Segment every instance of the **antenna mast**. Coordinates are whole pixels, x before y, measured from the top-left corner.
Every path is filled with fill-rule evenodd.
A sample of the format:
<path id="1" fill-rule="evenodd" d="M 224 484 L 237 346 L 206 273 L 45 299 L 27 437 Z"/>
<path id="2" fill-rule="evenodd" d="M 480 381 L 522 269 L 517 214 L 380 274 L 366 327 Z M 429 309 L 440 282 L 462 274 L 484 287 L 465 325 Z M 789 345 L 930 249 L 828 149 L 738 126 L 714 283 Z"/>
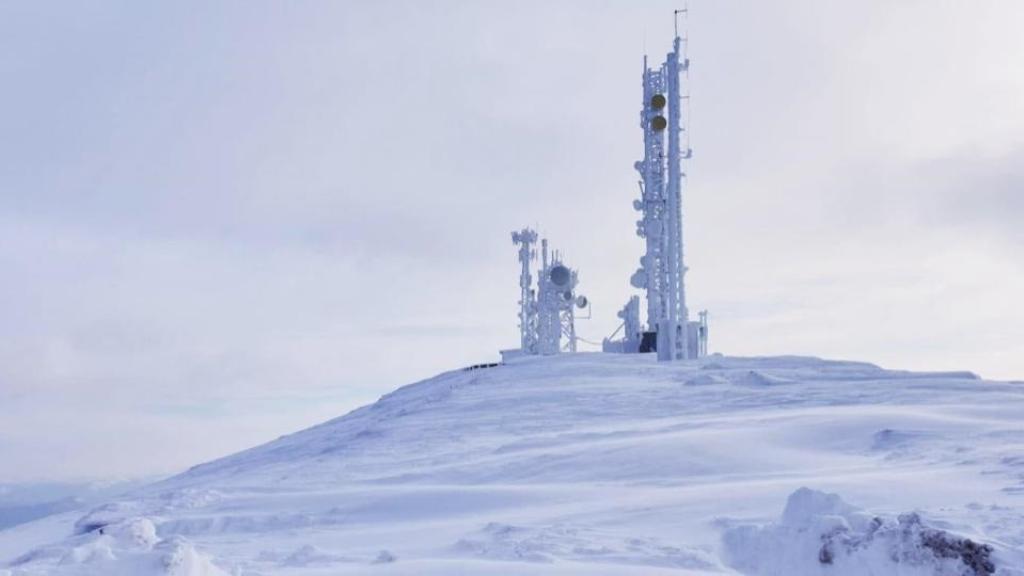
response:
<path id="1" fill-rule="evenodd" d="M 684 53 L 683 39 L 679 36 L 678 15 L 688 13 L 685 9 L 674 11 L 674 31 L 673 48 L 660 68 L 652 69 L 644 56 L 643 89 L 643 104 L 640 118 L 644 136 L 644 157 L 634 165 L 641 177 L 641 199 L 634 201 L 634 207 L 644 215 L 637 223 L 637 234 L 645 240 L 645 252 L 640 261 L 641 267 L 631 278 L 631 285 L 646 291 L 647 309 L 646 332 L 656 339 L 652 344 L 647 337 L 639 345 L 639 351 L 646 351 L 649 346 L 657 350 L 659 360 L 667 361 L 699 356 L 698 352 L 690 349 L 690 331 L 684 279 L 687 268 L 684 262 L 682 205 L 684 174 L 682 161 L 691 157 L 689 146 L 683 151 L 680 137 L 686 125 L 682 103 L 683 92 L 679 77 L 688 70 L 689 62 Z M 629 316 L 629 308 L 623 312 Z"/>
<path id="2" fill-rule="evenodd" d="M 522 355 L 550 355 L 562 352 L 577 352 L 577 339 L 575 327 L 575 308 L 587 308 L 590 304 L 586 297 L 577 293 L 578 271 L 571 269 L 563 263 L 561 251 L 549 251 L 547 239 L 540 239 L 540 268 L 537 275 L 537 288 L 533 286 L 532 264 L 537 261 L 538 252 L 535 247 L 539 238 L 536 230 L 525 228 L 511 233 L 513 242 L 519 247 L 518 258 L 521 267 L 520 278 L 519 322 L 521 343 L 519 349 L 501 351 L 504 359 Z M 568 341 L 562 346 L 563 337 Z"/>
<path id="3" fill-rule="evenodd" d="M 530 270 L 530 264 L 536 257 L 536 251 L 531 247 L 536 243 L 537 233 L 529 228 L 525 228 L 520 231 L 512 233 L 513 243 L 519 245 L 518 258 L 521 265 L 520 285 L 521 289 L 519 320 L 519 324 L 521 335 L 521 350 L 530 353 L 535 353 L 537 348 L 537 310 L 535 293 L 532 288 L 532 278 Z"/>

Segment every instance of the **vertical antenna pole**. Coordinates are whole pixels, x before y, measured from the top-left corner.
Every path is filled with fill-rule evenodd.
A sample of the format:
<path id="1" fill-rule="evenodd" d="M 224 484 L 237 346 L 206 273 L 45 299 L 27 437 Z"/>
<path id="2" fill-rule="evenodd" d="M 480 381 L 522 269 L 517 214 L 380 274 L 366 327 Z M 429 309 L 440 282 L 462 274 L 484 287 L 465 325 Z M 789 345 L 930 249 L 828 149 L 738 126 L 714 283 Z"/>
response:
<path id="1" fill-rule="evenodd" d="M 521 265 L 520 284 L 521 289 L 519 319 L 521 335 L 521 350 L 525 353 L 535 354 L 537 350 L 537 305 L 532 286 L 532 278 L 529 265 L 535 256 L 535 251 L 532 247 L 536 243 L 537 235 L 535 231 L 525 227 L 522 231 L 512 232 L 512 239 L 514 243 L 519 245 L 518 257 Z"/>
<path id="2" fill-rule="evenodd" d="M 684 276 L 686 271 L 683 254 L 682 187 L 683 174 L 681 164 L 684 155 L 680 145 L 680 134 L 683 129 L 681 113 L 682 96 L 679 77 L 688 64 L 685 60 L 681 62 L 681 40 L 678 34 L 678 15 L 686 10 L 676 10 L 674 14 L 676 33 L 673 43 L 673 50 L 669 54 L 665 64 L 668 99 L 668 142 L 666 196 L 667 211 L 666 220 L 667 229 L 666 270 L 667 313 L 664 317 L 668 334 L 659 334 L 659 359 L 684 359 L 689 356 L 688 329 L 688 313 L 686 305 Z M 663 352 L 660 347 L 666 343 L 671 350 Z"/>

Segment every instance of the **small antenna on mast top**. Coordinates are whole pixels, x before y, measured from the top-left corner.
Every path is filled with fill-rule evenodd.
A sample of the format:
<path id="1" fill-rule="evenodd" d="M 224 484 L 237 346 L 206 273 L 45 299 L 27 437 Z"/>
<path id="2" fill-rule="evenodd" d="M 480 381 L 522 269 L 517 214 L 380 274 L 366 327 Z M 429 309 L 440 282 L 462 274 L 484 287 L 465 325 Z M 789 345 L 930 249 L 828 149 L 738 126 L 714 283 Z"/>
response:
<path id="1" fill-rule="evenodd" d="M 674 28 L 675 36 L 677 37 L 679 36 L 678 29 L 678 15 L 682 13 L 687 13 L 688 9 L 684 7 L 683 9 L 678 9 L 674 10 Z"/>

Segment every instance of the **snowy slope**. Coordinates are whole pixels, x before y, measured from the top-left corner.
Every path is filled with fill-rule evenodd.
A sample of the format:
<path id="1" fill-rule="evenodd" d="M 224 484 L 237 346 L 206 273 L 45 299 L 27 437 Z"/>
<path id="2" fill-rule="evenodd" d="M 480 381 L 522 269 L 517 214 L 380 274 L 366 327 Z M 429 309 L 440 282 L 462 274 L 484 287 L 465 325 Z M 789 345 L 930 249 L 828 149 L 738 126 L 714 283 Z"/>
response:
<path id="1" fill-rule="evenodd" d="M 657 364 L 651 356 L 583 354 L 524 359 L 506 366 L 448 373 L 401 389 L 343 417 L 244 452 L 200 466 L 86 514 L 59 516 L 0 532 L 0 575 L 59 574 L 283 575 L 306 574 L 589 574 L 903 575 L 1024 574 L 1024 384 L 983 381 L 968 373 L 913 373 L 884 370 L 869 364 L 800 358 L 713 358 L 671 365 Z"/>

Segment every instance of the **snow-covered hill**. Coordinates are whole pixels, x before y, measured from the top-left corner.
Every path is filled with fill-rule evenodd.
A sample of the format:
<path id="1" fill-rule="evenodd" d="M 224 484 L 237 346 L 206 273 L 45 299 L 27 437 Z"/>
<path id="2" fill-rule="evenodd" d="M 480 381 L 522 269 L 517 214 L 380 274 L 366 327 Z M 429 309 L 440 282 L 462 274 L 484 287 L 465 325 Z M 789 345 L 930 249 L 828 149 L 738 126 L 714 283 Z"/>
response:
<path id="1" fill-rule="evenodd" d="M 90 512 L 52 517 L 0 533 L 0 574 L 210 575 L 379 574 L 383 575 L 642 574 L 858 575 L 1024 575 L 1024 384 L 983 381 L 969 373 L 914 373 L 884 370 L 869 364 L 800 358 L 713 358 L 678 364 L 657 364 L 651 356 L 583 354 L 524 359 L 505 366 L 448 373 L 401 389 L 348 415 L 256 448 L 203 465 Z"/>

